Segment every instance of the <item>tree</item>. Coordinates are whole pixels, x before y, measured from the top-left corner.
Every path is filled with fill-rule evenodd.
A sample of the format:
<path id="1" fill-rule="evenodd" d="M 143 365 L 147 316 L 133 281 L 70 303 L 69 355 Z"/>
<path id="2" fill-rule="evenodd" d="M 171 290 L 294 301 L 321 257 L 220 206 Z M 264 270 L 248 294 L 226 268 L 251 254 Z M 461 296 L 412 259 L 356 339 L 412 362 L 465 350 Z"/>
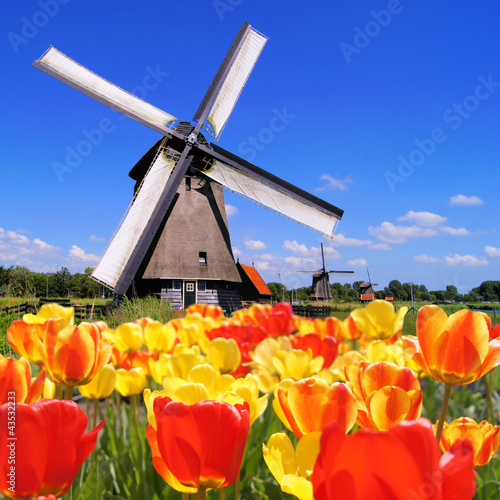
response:
<path id="1" fill-rule="evenodd" d="M 63 297 L 67 296 L 69 287 L 69 283 L 71 275 L 70 271 L 66 267 L 62 267 L 61 270 L 57 271 L 53 277 L 54 291 L 56 296 Z"/>
<path id="2" fill-rule="evenodd" d="M 273 300 L 277 301 L 281 301 L 283 300 L 283 296 L 285 293 L 285 299 L 286 297 L 286 288 L 283 284 L 275 282 L 272 282 L 267 284 L 268 287 L 272 293 L 273 297 Z"/>

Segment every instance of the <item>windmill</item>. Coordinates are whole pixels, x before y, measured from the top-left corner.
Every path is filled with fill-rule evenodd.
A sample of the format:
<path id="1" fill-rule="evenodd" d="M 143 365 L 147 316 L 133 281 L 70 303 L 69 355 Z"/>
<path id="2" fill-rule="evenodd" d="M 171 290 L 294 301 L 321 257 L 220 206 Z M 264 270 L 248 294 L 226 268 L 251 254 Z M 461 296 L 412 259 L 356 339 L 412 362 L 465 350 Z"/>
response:
<path id="1" fill-rule="evenodd" d="M 241 281 L 232 252 L 223 197 L 223 187 L 286 217 L 329 236 L 333 234 L 343 211 L 208 141 L 201 132 L 202 126 L 214 140 L 218 139 L 266 42 L 266 37 L 244 22 L 217 72 L 193 118 L 195 125 L 178 119 L 112 84 L 51 47 L 32 65 L 66 84 L 160 133 L 162 137 L 133 168 L 129 174 L 136 182 L 132 202 L 92 274 L 92 278 L 112 289 L 116 299 L 134 288 L 139 294 L 154 293 L 171 300 L 174 308 L 182 309 L 194 302 L 218 303 L 224 307 L 237 307 L 239 299 L 238 285 Z"/>
<path id="2" fill-rule="evenodd" d="M 312 288 L 310 296 L 310 300 L 315 300 L 332 301 L 332 296 L 330 287 L 329 276 L 330 273 L 354 273 L 354 271 L 346 271 L 334 270 L 326 271 L 326 267 L 323 244 L 321 243 L 322 268 L 316 271 L 297 271 L 303 273 L 313 273 L 312 280 Z"/>
<path id="3" fill-rule="evenodd" d="M 280 282 L 282 285 L 282 299 L 284 302 L 285 298 L 285 291 L 286 287 L 283 280 L 282 274 L 286 268 L 286 266 L 278 273 L 279 279 L 280 277 Z"/>
<path id="4" fill-rule="evenodd" d="M 375 283 L 372 283 L 368 267 L 367 270 L 368 278 L 368 282 L 364 282 L 360 284 L 360 298 L 362 302 L 365 301 L 371 301 L 375 300 L 375 292 L 373 288 L 373 286 L 377 286 L 379 284 Z"/>

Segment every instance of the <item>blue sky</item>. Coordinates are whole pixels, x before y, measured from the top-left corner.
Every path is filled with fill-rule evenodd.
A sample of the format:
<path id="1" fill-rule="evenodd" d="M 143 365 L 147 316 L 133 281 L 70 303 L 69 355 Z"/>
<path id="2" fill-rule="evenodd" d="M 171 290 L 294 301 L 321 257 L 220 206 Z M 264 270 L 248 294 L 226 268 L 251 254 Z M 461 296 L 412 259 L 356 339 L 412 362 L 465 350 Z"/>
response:
<path id="1" fill-rule="evenodd" d="M 328 269 L 356 271 L 337 279 L 343 283 L 367 279 L 367 269 L 380 290 L 392 279 L 426 285 L 432 291 L 454 284 L 463 294 L 487 279 L 500 280 L 499 192 L 500 180 L 500 3 L 492 1 L 441 2 L 400 0 L 337 2 L 321 1 L 193 0 L 161 2 L 48 0 L 22 1 L 4 8 L 1 22 L 1 100 L 0 265 L 22 265 L 45 273 L 66 266 L 74 273 L 96 264 L 132 198 L 133 182 L 126 174 L 160 135 L 77 92 L 30 66 L 51 45 L 105 78 L 181 119 L 190 120 L 243 20 L 270 38 L 219 141 L 219 145 L 345 210 L 333 241 L 229 193 L 226 197 L 233 250 L 243 263 L 254 264 L 266 281 L 277 281 L 280 270 L 287 287 L 310 285 L 310 278 L 296 270 L 320 268 L 319 246 L 325 243 Z M 269 134 L 273 117 L 280 117 L 283 126 Z M 68 158 L 70 151 L 81 151 L 81 156 Z M 71 165 L 61 174 L 57 164 Z"/>

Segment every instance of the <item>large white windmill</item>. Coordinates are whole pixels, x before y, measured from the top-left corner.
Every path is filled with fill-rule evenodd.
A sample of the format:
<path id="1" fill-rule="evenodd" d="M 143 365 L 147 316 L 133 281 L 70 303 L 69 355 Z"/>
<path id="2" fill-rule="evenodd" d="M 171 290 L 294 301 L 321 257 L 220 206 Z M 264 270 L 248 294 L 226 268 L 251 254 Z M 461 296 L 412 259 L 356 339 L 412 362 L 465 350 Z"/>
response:
<path id="1" fill-rule="evenodd" d="M 222 186 L 269 209 L 329 236 L 333 235 L 343 211 L 208 141 L 200 132 L 203 126 L 217 141 L 268 38 L 244 22 L 193 118 L 194 124 L 183 122 L 107 81 L 51 47 L 33 65 L 39 69 L 110 107 L 158 132 L 162 137 L 128 174 L 136 181 L 133 200 L 92 275 L 94 279 L 112 289 L 117 298 L 133 288 L 140 293 L 154 293 L 171 300 L 175 308 L 184 308 L 195 302 L 217 303 L 227 308 L 238 307 L 240 277 L 234 261 L 227 224 Z"/>

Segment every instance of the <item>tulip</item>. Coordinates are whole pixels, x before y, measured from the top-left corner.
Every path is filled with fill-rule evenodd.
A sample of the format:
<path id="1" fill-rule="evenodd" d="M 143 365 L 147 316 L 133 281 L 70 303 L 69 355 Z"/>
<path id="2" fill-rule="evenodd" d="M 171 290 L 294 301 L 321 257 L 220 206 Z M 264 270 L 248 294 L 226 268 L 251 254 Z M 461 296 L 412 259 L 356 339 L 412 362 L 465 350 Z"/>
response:
<path id="1" fill-rule="evenodd" d="M 313 357 L 322 356 L 323 360 L 322 368 L 327 369 L 331 366 L 338 354 L 338 340 L 331 336 L 320 337 L 317 333 L 309 333 L 304 335 L 291 337 L 291 346 L 295 349 L 306 351 L 310 349 Z"/>
<path id="2" fill-rule="evenodd" d="M 134 323 L 125 323 L 120 325 L 114 330 L 108 330 L 103 333 L 103 337 L 108 341 L 113 343 L 115 348 L 122 352 L 129 353 L 140 350 L 144 343 L 144 336 L 143 329 L 140 323 Z"/>
<path id="3" fill-rule="evenodd" d="M 281 382 L 277 391 L 278 399 L 286 421 L 294 433 L 300 438 L 309 432 L 322 431 L 326 424 L 334 420 L 347 432 L 355 425 L 357 417 L 357 408 L 356 399 L 350 388 L 346 384 L 337 382 L 329 386 L 324 380 L 317 378 L 307 378 L 291 384 L 287 381 Z"/>
<path id="4" fill-rule="evenodd" d="M 173 349 L 176 341 L 176 330 L 171 324 L 163 324 L 158 321 L 151 321 L 144 326 L 144 341 L 149 351 L 158 353 L 169 352 Z"/>
<path id="5" fill-rule="evenodd" d="M 98 328 L 91 323 L 82 323 L 78 326 L 71 325 L 61 329 L 58 320 L 49 320 L 44 334 L 43 347 L 43 362 L 52 380 L 62 385 L 71 386 L 84 385 L 91 381 L 94 376 L 107 362 L 111 353 L 111 345 L 102 345 L 101 336 Z"/>
<path id="6" fill-rule="evenodd" d="M 265 461 L 269 469 L 281 487 L 282 491 L 293 495 L 301 500 L 311 500 L 313 497 L 313 490 L 311 480 L 311 475 L 315 462 L 320 450 L 320 432 L 313 432 L 304 436 L 298 441 L 296 451 L 289 437 L 284 433 L 273 434 L 269 440 L 267 446 L 263 444 L 263 452 Z"/>
<path id="7" fill-rule="evenodd" d="M 147 379 L 145 371 L 140 367 L 138 368 L 133 368 L 129 370 L 121 369 L 116 370 L 116 378 L 115 389 L 124 397 L 130 397 L 141 393 L 144 389 Z"/>
<path id="8" fill-rule="evenodd" d="M 500 426 L 494 426 L 483 419 L 479 424 L 471 418 L 466 417 L 462 417 L 453 421 L 449 424 L 445 422 L 440 442 L 442 450 L 445 452 L 451 449 L 457 440 L 462 440 L 466 439 L 470 441 L 473 449 L 474 463 L 474 467 L 481 467 L 490 461 L 498 450 L 500 446 Z"/>
<path id="9" fill-rule="evenodd" d="M 31 380 L 31 369 L 28 361 L 22 358 L 18 360 L 10 358 L 4 357 L 0 355 L 0 405 L 8 402 L 23 403 L 30 404 L 39 398 L 44 388 L 46 373 L 42 370 L 34 381 Z"/>
<path id="10" fill-rule="evenodd" d="M 222 373 L 230 373 L 235 371 L 241 363 L 241 354 L 238 345 L 234 339 L 217 338 L 208 343 L 207 356 L 209 362 L 214 368 Z"/>
<path id="11" fill-rule="evenodd" d="M 21 320 L 16 320 L 11 324 L 7 330 L 6 335 L 10 345 L 17 353 L 30 362 L 41 365 L 43 356 L 43 347 L 42 342 L 45 325 L 44 323 L 37 323 L 31 324 Z"/>
<path id="12" fill-rule="evenodd" d="M 353 310 L 350 315 L 359 330 L 365 334 L 369 338 L 373 340 L 381 340 L 386 339 L 401 333 L 405 315 L 408 309 L 407 307 L 401 307 L 396 314 L 392 304 L 382 300 L 374 300 L 365 307 Z"/>
<path id="13" fill-rule="evenodd" d="M 393 363 L 381 362 L 371 364 L 365 361 L 345 369 L 347 383 L 352 390 L 358 402 L 358 413 L 357 424 L 361 427 L 384 431 L 388 430 L 403 420 L 414 420 L 420 417 L 422 406 L 422 394 L 417 376 L 413 371 L 405 367 L 399 367 Z"/>
<path id="14" fill-rule="evenodd" d="M 83 396 L 88 399 L 97 400 L 106 398 L 110 396 L 114 390 L 116 381 L 116 370 L 112 365 L 106 364 L 93 378 L 88 384 L 79 386 L 79 390 L 82 395 Z"/>
<path id="15" fill-rule="evenodd" d="M 249 431 L 249 413 L 247 404 L 234 406 L 218 401 L 202 401 L 193 405 L 176 402 L 167 397 L 159 397 L 154 400 L 154 414 L 156 422 L 156 430 L 152 425 L 148 425 L 146 432 L 154 457 L 153 465 L 157 471 L 167 482 L 170 474 L 185 488 L 204 491 L 208 488 L 223 488 L 233 483 L 238 475 Z"/>
<path id="16" fill-rule="evenodd" d="M 84 412 L 73 401 L 41 400 L 30 405 L 18 404 L 15 410 L 15 426 L 11 426 L 9 416 L 13 413 L 8 403 L 0 407 L 0 492 L 9 498 L 28 500 L 35 499 L 39 496 L 53 495 L 57 497 L 64 495 L 69 489 L 82 463 L 95 447 L 98 433 L 104 425 L 104 421 L 86 435 L 88 421 Z M 15 492 L 9 483 L 9 479 L 11 450 L 15 450 Z M 17 438 L 13 442 L 12 437 Z"/>
<path id="17" fill-rule="evenodd" d="M 217 319 L 219 320 L 224 319 L 224 314 L 223 310 L 219 305 L 203 304 L 194 304 L 190 306 L 186 310 L 187 315 L 197 313 L 204 317 L 209 317 L 213 319 Z"/>
<path id="18" fill-rule="evenodd" d="M 324 358 L 320 356 L 313 357 L 313 354 L 311 350 L 305 351 L 298 349 L 294 349 L 290 351 L 280 350 L 274 354 L 272 362 L 281 379 L 289 378 L 293 378 L 297 380 L 313 376 L 322 369 L 324 362 Z"/>
<path id="19" fill-rule="evenodd" d="M 438 306 L 423 306 L 418 312 L 417 321 L 417 337 L 403 336 L 405 352 L 436 381 L 456 385 L 468 385 L 500 365 L 500 339 L 489 340 L 491 324 L 490 318 L 485 314 L 464 309 L 449 316 Z"/>
<path id="20" fill-rule="evenodd" d="M 441 457 L 438 444 L 433 434 L 431 423 L 423 418 L 415 421 L 403 422 L 386 432 L 362 429 L 347 437 L 342 428 L 333 422 L 324 429 L 320 444 L 320 452 L 317 458 L 312 477 L 314 496 L 315 500 L 404 500 L 472 500 L 476 487 L 471 444 L 466 441 L 461 441 Z"/>
<path id="21" fill-rule="evenodd" d="M 74 307 L 64 307 L 54 303 L 50 304 L 43 304 L 36 315 L 30 313 L 23 315 L 23 320 L 28 323 L 33 324 L 43 324 L 49 319 L 62 319 L 66 326 L 74 324 Z"/>

